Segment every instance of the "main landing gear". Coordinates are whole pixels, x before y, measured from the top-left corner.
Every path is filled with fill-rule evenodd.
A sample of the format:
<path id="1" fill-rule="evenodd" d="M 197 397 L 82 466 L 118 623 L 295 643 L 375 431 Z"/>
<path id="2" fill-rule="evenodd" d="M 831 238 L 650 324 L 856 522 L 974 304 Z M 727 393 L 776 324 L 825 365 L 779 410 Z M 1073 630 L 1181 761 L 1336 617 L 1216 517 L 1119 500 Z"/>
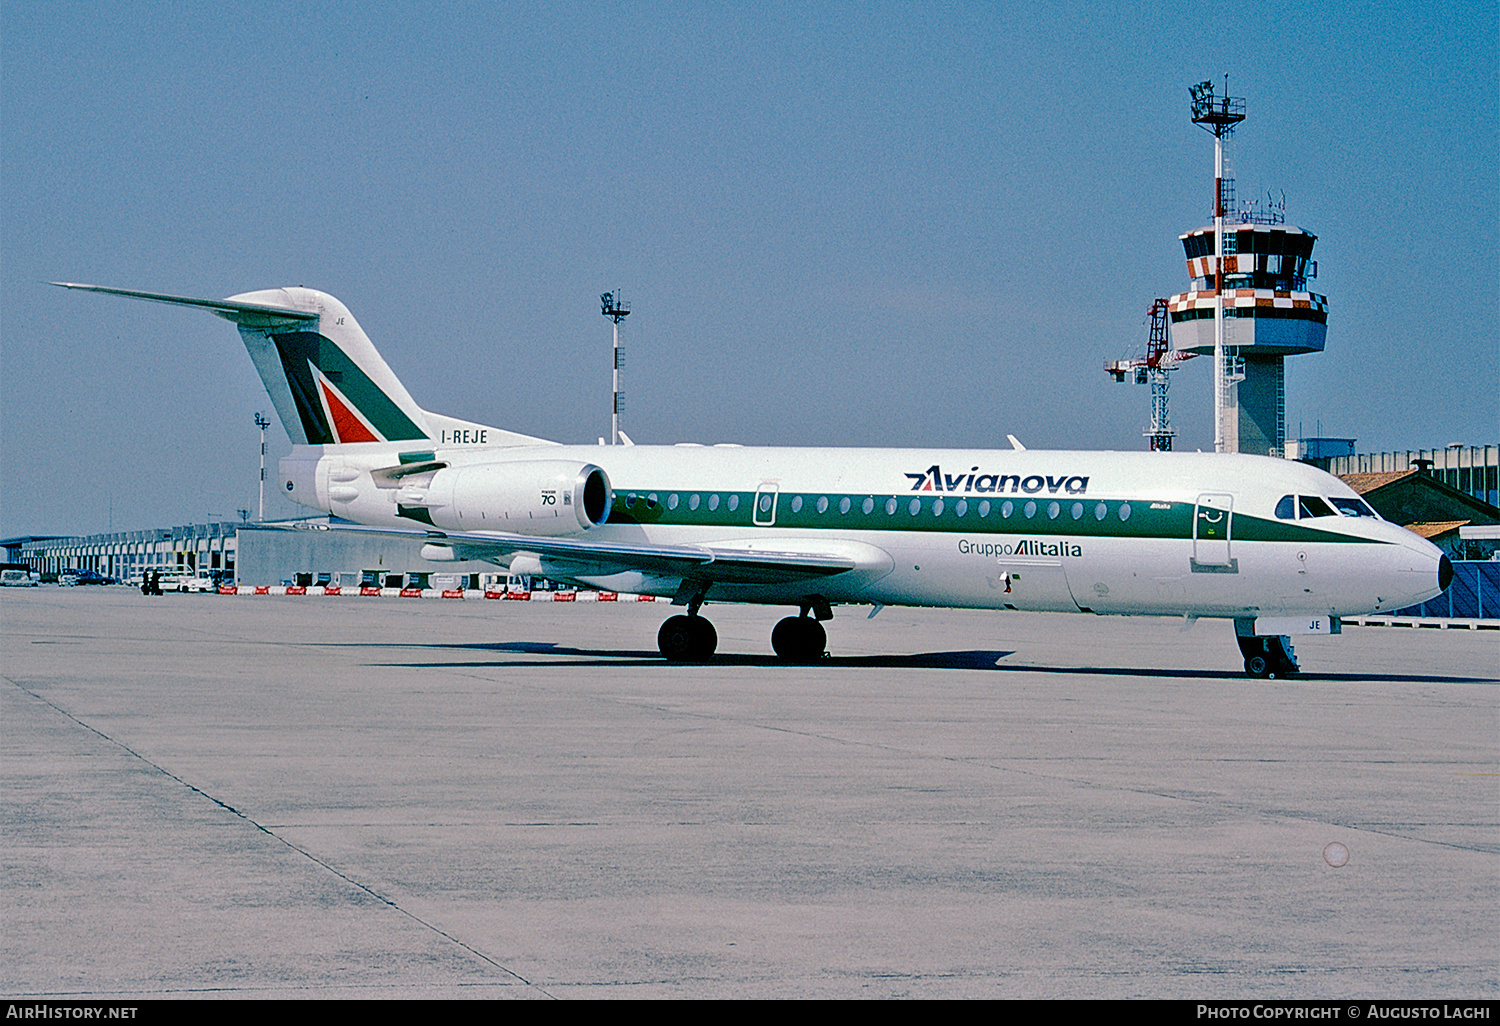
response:
<path id="1" fill-rule="evenodd" d="M 784 618 L 775 625 L 771 639 L 773 649 L 783 661 L 791 663 L 811 663 L 823 658 L 828 637 L 820 621 L 830 619 L 832 615 L 830 603 L 820 596 L 811 596 L 803 600 L 801 614 Z M 688 614 L 672 616 L 663 623 L 658 633 L 658 646 L 663 657 L 671 662 L 706 662 L 713 656 L 717 643 L 717 634 L 712 624 L 698 613 L 706 587 L 687 598 Z"/>
<path id="2" fill-rule="evenodd" d="M 684 580 L 674 604 L 686 604 L 687 615 L 676 615 L 664 622 L 658 633 L 658 646 L 662 656 L 671 662 L 707 662 L 714 654 L 717 644 L 717 632 L 709 620 L 697 615 L 711 583 Z"/>
<path id="3" fill-rule="evenodd" d="M 689 615 L 676 615 L 664 622 L 658 633 L 658 645 L 661 653 L 669 662 L 707 662 L 714 654 L 718 640 L 716 631 L 710 621 L 694 613 Z"/>
<path id="4" fill-rule="evenodd" d="M 1244 659 L 1245 670 L 1248 675 L 1258 678 L 1280 678 L 1294 675 L 1300 671 L 1290 640 L 1286 635 L 1276 636 L 1237 636 L 1237 641 Z"/>
<path id="5" fill-rule="evenodd" d="M 777 655 L 784 661 L 794 663 L 812 663 L 822 658 L 826 649 L 826 632 L 817 619 L 804 615 L 785 617 L 775 625 L 771 637 L 771 644 Z"/>

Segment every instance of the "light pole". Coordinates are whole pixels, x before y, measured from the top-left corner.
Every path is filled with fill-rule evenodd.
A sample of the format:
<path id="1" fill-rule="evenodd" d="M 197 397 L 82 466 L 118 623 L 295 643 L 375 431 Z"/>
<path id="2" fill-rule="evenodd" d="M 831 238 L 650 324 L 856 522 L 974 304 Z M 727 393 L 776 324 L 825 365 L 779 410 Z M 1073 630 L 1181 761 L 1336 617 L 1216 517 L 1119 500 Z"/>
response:
<path id="1" fill-rule="evenodd" d="M 630 312 L 629 304 L 624 301 L 618 289 L 613 292 L 607 292 L 601 295 L 602 314 L 613 321 L 613 362 L 612 385 L 613 391 L 611 445 L 618 445 L 620 438 L 619 418 L 622 394 L 620 390 L 620 370 L 622 363 L 622 353 L 620 341 L 619 324 Z"/>
<path id="2" fill-rule="evenodd" d="M 255 423 L 261 433 L 260 456 L 259 511 L 258 522 L 264 522 L 264 495 L 265 473 L 266 441 L 265 431 L 269 424 L 269 420 L 264 417 L 258 410 L 255 414 Z"/>

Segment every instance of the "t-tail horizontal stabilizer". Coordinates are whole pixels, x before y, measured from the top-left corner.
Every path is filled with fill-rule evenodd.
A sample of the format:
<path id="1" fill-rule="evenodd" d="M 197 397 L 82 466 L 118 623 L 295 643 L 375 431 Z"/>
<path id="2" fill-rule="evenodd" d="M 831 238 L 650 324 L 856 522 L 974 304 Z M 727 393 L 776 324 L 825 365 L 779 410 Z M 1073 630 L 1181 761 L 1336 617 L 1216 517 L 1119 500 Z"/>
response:
<path id="1" fill-rule="evenodd" d="M 53 282 L 60 287 L 202 309 L 235 323 L 292 443 L 304 445 L 397 442 L 494 445 L 545 444 L 544 440 L 425 412 L 417 405 L 344 305 L 334 297 L 312 289 L 290 287 L 245 293 L 224 299 L 203 299 L 75 283 Z"/>
<path id="2" fill-rule="evenodd" d="M 336 298 L 311 289 L 292 287 L 245 293 L 217 301 L 71 283 L 53 283 L 65 287 L 207 310 L 235 323 L 285 429 L 295 444 L 319 445 L 430 440 L 426 418 L 346 308 Z"/>
<path id="3" fill-rule="evenodd" d="M 258 328 L 316 322 L 320 316 L 318 312 L 290 309 L 281 306 L 223 300 L 202 299 L 66 282 L 53 282 L 50 284 L 69 289 L 87 291 L 176 305 L 205 309 L 238 324 Z"/>

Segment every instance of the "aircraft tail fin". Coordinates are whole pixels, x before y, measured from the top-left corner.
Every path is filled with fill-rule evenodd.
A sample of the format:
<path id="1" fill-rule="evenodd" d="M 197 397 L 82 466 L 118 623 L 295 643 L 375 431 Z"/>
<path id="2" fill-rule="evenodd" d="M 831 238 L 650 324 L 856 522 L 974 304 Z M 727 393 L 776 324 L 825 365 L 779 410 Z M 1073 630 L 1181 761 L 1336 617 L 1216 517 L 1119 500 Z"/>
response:
<path id="1" fill-rule="evenodd" d="M 291 287 L 245 293 L 222 300 L 200 299 L 73 283 L 54 282 L 63 287 L 204 309 L 235 323 L 285 429 L 294 444 L 319 445 L 405 441 L 442 443 L 454 423 L 485 430 L 487 444 L 526 444 L 544 441 L 430 414 L 419 408 L 345 306 L 332 296 L 311 289 Z"/>

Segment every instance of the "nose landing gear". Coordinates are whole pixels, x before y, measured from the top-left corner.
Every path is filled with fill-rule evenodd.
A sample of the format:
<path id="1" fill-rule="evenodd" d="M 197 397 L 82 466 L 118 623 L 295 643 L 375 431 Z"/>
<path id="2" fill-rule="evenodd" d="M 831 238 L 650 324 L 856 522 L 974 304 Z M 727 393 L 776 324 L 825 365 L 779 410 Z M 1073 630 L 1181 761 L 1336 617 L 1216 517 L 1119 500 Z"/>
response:
<path id="1" fill-rule="evenodd" d="M 1249 676 L 1268 679 L 1288 677 L 1298 673 L 1299 669 L 1290 640 L 1286 635 L 1273 636 L 1238 636 L 1237 641 L 1244 659 L 1245 671 Z"/>

